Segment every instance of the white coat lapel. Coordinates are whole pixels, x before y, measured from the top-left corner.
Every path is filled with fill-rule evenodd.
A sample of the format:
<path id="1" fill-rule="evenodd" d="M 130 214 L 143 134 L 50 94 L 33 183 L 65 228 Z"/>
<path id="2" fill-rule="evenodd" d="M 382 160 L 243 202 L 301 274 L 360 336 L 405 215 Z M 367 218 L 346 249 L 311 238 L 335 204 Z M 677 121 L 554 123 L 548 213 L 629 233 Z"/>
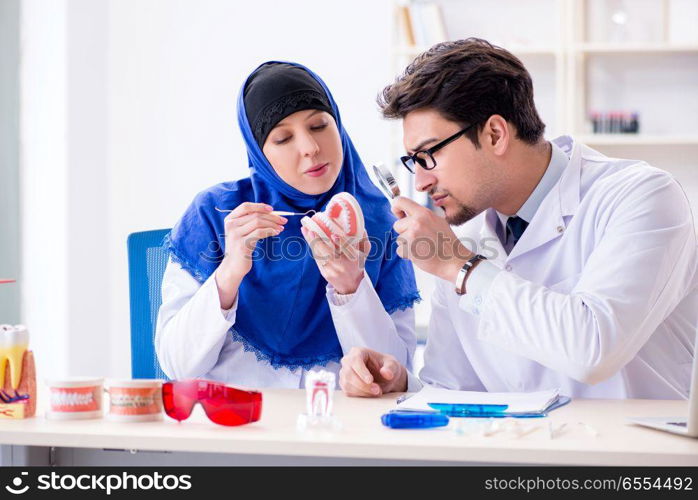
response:
<path id="1" fill-rule="evenodd" d="M 489 260 L 495 262 L 503 264 L 507 258 L 506 252 L 496 231 L 496 226 L 498 218 L 497 213 L 494 209 L 490 208 L 486 212 L 480 232 L 480 240 L 478 243 L 478 252 Z"/>

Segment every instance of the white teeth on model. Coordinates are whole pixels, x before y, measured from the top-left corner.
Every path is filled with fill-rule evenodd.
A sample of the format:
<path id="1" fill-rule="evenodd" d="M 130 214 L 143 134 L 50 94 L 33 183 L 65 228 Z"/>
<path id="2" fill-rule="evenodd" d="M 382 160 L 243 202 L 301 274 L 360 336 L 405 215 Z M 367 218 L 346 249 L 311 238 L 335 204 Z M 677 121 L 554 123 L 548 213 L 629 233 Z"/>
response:
<path id="1" fill-rule="evenodd" d="M 20 381 L 24 352 L 28 349 L 29 337 L 27 328 L 22 325 L 0 325 L 0 388 L 5 387 L 5 379 L 6 367 L 9 361 L 10 369 L 10 377 L 13 390 L 18 388 Z"/>
<path id="2" fill-rule="evenodd" d="M 341 220 L 343 228 L 346 234 L 350 234 L 351 230 L 351 224 L 349 212 L 353 209 L 348 202 L 344 199 L 340 197 L 337 200 L 342 208 L 343 209 L 340 213 Z"/>
<path id="3" fill-rule="evenodd" d="M 51 397 L 51 404 L 55 406 L 79 406 L 91 404 L 93 401 L 93 393 L 57 392 L 52 392 Z"/>
<path id="4" fill-rule="evenodd" d="M 316 215 L 322 215 L 321 220 L 329 227 L 331 232 L 337 234 L 333 226 L 328 221 L 332 221 L 339 225 L 345 234 L 349 234 L 351 229 L 349 213 L 350 208 L 344 200 L 339 197 L 333 200 L 340 205 L 342 209 L 340 212 L 338 219 L 331 219 L 325 212 L 321 212 Z M 327 212 L 331 211 L 331 207 L 328 205 Z"/>
<path id="5" fill-rule="evenodd" d="M 154 395 L 146 396 L 122 394 L 123 395 L 110 395 L 110 401 L 111 405 L 116 406 L 134 407 L 138 408 L 147 407 L 155 404 L 156 400 Z"/>
<path id="6" fill-rule="evenodd" d="M 320 220 L 326 225 L 333 234 L 337 234 L 337 232 L 334 226 L 335 221 L 329 217 L 326 213 L 322 212 L 320 212 L 315 216 L 319 216 Z"/>

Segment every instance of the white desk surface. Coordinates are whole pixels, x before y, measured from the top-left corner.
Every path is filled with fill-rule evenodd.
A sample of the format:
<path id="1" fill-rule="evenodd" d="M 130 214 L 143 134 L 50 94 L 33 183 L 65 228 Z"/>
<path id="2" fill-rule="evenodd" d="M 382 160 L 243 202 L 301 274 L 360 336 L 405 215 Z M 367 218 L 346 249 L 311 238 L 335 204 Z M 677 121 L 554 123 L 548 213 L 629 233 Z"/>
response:
<path id="1" fill-rule="evenodd" d="M 0 420 L 0 444 L 81 448 L 104 448 L 268 455 L 356 458 L 484 463 L 574 465 L 649 465 L 698 466 L 698 440 L 635 426 L 625 421 L 628 416 L 681 416 L 687 413 L 687 401 L 615 400 L 574 400 L 568 405 L 552 412 L 548 419 L 527 419 L 524 424 L 538 424 L 540 428 L 518 439 L 510 433 L 500 433 L 489 436 L 456 434 L 452 422 L 449 427 L 421 430 L 393 430 L 381 426 L 380 415 L 395 407 L 396 393 L 377 399 L 348 398 L 338 391 L 335 395 L 335 414 L 344 427 L 338 432 L 313 432 L 299 433 L 296 429 L 296 417 L 305 409 L 305 392 L 301 390 L 263 390 L 264 401 L 261 421 L 238 427 L 223 427 L 208 421 L 202 411 L 195 411 L 188 420 L 179 423 L 165 416 L 162 422 L 118 423 L 103 419 L 75 421 L 45 420 L 41 396 L 36 417 L 24 420 Z M 568 423 L 567 431 L 552 439 L 544 426 L 549 419 L 556 425 Z M 576 422 L 588 423 L 598 431 L 598 437 L 594 437 Z"/>

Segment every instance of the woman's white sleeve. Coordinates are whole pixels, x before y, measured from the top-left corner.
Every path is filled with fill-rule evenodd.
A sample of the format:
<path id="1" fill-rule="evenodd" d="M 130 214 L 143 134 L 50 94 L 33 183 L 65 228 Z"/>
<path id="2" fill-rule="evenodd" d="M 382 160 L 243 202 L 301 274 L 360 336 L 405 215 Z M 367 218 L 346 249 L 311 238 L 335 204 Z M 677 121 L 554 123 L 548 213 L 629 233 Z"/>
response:
<path id="1" fill-rule="evenodd" d="M 353 347 L 364 347 L 393 356 L 410 371 L 416 345 L 414 308 L 410 307 L 388 315 L 368 276 L 365 272 L 364 277 L 355 293 L 350 296 L 337 295 L 332 285 L 327 285 L 327 298 L 335 327 L 342 349 L 345 354 Z"/>
<path id="2" fill-rule="evenodd" d="M 165 270 L 162 285 L 162 303 L 158 315 L 155 339 L 155 348 L 159 362 L 163 370 L 170 378 L 177 379 L 201 377 L 212 369 L 216 364 L 228 332 L 235 320 L 237 305 L 237 297 L 230 310 L 221 310 L 219 295 L 214 273 L 202 285 L 178 264 L 170 259 Z"/>

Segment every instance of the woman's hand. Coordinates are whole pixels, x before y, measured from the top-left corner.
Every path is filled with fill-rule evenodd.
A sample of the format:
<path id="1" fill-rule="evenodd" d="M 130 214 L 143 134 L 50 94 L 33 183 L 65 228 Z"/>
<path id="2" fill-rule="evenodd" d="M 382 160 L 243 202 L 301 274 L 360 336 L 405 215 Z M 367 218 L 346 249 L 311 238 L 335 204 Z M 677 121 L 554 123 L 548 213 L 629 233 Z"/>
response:
<path id="1" fill-rule="evenodd" d="M 225 255 L 223 260 L 216 271 L 216 281 L 218 286 L 222 309 L 230 309 L 234 302 L 240 284 L 245 275 L 251 270 L 253 262 L 251 257 L 259 240 L 280 234 L 287 222 L 286 218 L 271 214 L 273 208 L 266 204 L 260 203 L 244 202 L 227 215 L 224 222 L 225 232 Z"/>
<path id="2" fill-rule="evenodd" d="M 335 245 L 330 245 L 312 231 L 302 226 L 301 230 L 313 253 L 314 258 L 322 275 L 334 288 L 336 292 L 343 295 L 355 293 L 363 277 L 365 261 L 370 251 L 370 244 L 366 232 L 358 243 L 351 244 L 345 236 L 333 235 L 332 240 Z"/>

